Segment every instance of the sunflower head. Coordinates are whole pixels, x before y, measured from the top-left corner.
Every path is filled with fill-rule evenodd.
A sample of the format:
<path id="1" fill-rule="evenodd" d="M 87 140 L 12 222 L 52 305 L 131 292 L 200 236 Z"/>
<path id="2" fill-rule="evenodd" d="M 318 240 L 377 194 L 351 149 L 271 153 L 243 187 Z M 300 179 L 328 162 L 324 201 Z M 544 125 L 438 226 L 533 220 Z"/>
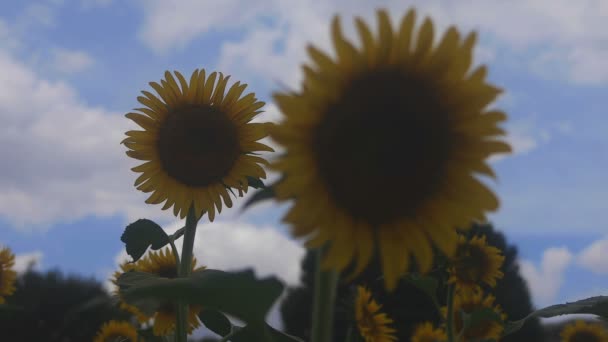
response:
<path id="1" fill-rule="evenodd" d="M 477 289 L 482 282 L 495 288 L 497 279 L 501 279 L 504 274 L 500 269 L 504 261 L 504 257 L 499 249 L 488 245 L 486 241 L 486 236 L 475 236 L 469 241 L 462 234 L 459 238 L 459 243 L 452 259 L 452 265 L 449 270 L 450 276 L 449 283 L 455 283 L 458 289 L 465 290 Z"/>
<path id="2" fill-rule="evenodd" d="M 496 210 L 499 202 L 494 194 L 478 180 L 475 173 L 495 176 L 486 159 L 495 153 L 510 152 L 509 144 L 497 138 L 505 133 L 497 125 L 507 117 L 503 112 L 486 109 L 502 90 L 486 82 L 487 69 L 483 66 L 471 70 L 471 65 L 476 36 L 473 32 L 463 37 L 456 28 L 450 27 L 438 43 L 434 44 L 434 25 L 427 17 L 419 29 L 415 28 L 416 11 L 410 10 L 394 28 L 386 11 L 379 10 L 377 32 L 375 36 L 363 19 L 354 20 L 362 43 L 360 48 L 344 38 L 338 16 L 332 22 L 332 36 L 337 58 L 330 57 L 313 46 L 307 48 L 313 63 L 304 66 L 304 81 L 300 92 L 275 94 L 274 99 L 286 118 L 270 132 L 274 140 L 285 147 L 286 152 L 272 166 L 286 176 L 275 188 L 279 200 L 296 199 L 284 221 L 293 224 L 293 235 L 310 237 L 309 246 L 317 246 L 329 242 L 331 246 L 324 266 L 341 270 L 348 266 L 354 256 L 358 256 L 355 274 L 361 271 L 369 261 L 376 240 L 379 246 L 387 288 L 394 289 L 399 275 L 407 270 L 410 255 L 414 256 L 422 270 L 429 270 L 433 260 L 432 243 L 449 256 L 454 252 L 457 242 L 456 227 L 467 227 L 472 220 L 485 220 L 485 212 Z"/>
<path id="3" fill-rule="evenodd" d="M 561 342 L 608 342 L 608 330 L 603 326 L 599 324 L 593 323 L 587 323 L 581 320 L 577 320 L 572 324 L 569 325 L 564 328 L 561 333 Z"/>
<path id="4" fill-rule="evenodd" d="M 5 297 L 10 295 L 14 293 L 15 289 L 15 283 L 17 275 L 13 268 L 14 267 L 15 257 L 9 248 L 5 247 L 5 248 L 0 249 L 0 304 L 3 304 L 5 301 Z"/>
<path id="5" fill-rule="evenodd" d="M 181 218 L 185 217 L 192 204 L 197 215 L 207 212 L 210 220 L 214 219 L 215 211 L 221 212 L 223 202 L 229 208 L 233 204 L 228 192 L 237 189 L 240 195 L 248 189 L 247 177 L 265 178 L 265 172 L 260 165 L 267 163 L 264 159 L 253 154 L 260 151 L 273 151 L 270 147 L 256 141 L 268 135 L 268 124 L 251 122 L 264 104 L 256 99 L 253 93 L 241 97 L 247 85 L 236 82 L 225 92 L 230 77 L 214 72 L 207 75 L 205 69 L 192 72 L 189 82 L 177 71 L 173 75 L 166 71 L 164 80 L 149 83 L 158 95 L 143 90 L 138 100 L 144 107 L 125 115 L 144 129 L 125 132 L 128 137 L 122 141 L 128 149 L 127 155 L 145 162 L 131 170 L 141 173 L 135 182 L 138 189 L 151 195 L 145 202 L 155 204 L 164 203 L 163 210 L 172 207 L 175 215 Z"/>
<path id="6" fill-rule="evenodd" d="M 371 296 L 371 292 L 364 287 L 358 286 L 355 301 L 355 318 L 359 333 L 363 337 L 366 342 L 385 342 L 396 341 L 397 339 L 394 334 L 396 330 L 388 326 L 394 322 L 386 314 L 381 312 L 381 307 Z"/>
<path id="7" fill-rule="evenodd" d="M 120 298 L 120 294 L 118 290 L 118 279 L 123 273 L 128 272 L 133 270 L 137 270 L 136 263 L 131 263 L 125 261 L 119 265 L 120 271 L 115 271 L 112 277 L 111 281 L 115 287 L 114 295 L 118 297 L 119 301 L 119 305 L 120 309 L 130 313 L 136 318 L 138 322 L 142 323 L 147 322 L 150 318 L 142 312 L 136 306 L 130 305 L 125 302 Z"/>
<path id="8" fill-rule="evenodd" d="M 455 292 L 453 307 L 454 312 L 453 319 L 453 325 L 456 332 L 463 331 L 464 325 L 461 315 L 462 312 L 469 314 L 482 309 L 491 309 L 500 317 L 502 321 L 506 321 L 506 317 L 499 305 L 494 305 L 495 297 L 491 295 L 485 295 L 480 291 L 470 292 L 467 291 L 463 292 Z M 503 331 L 503 325 L 499 322 L 489 318 L 478 321 L 475 325 L 468 328 L 463 332 L 462 342 L 474 341 L 486 339 L 498 339 L 501 335 Z M 441 311 L 444 317 L 447 317 L 447 308 L 443 307 Z"/>
<path id="9" fill-rule="evenodd" d="M 138 342 L 138 335 L 136 330 L 130 323 L 126 322 L 116 321 L 113 320 L 108 322 L 103 325 L 95 338 L 93 342 Z"/>
<path id="10" fill-rule="evenodd" d="M 424 322 L 416 327 L 413 334 L 411 338 L 411 342 L 447 342 L 447 336 L 444 330 L 439 328 L 434 328 L 433 323 L 429 322 Z"/>
<path id="11" fill-rule="evenodd" d="M 178 271 L 175 256 L 168 247 L 158 252 L 152 251 L 145 257 L 139 260 L 136 264 L 136 270 L 153 274 L 170 279 L 178 277 Z M 158 336 L 164 336 L 174 331 L 176 324 L 176 313 L 177 307 L 175 303 L 171 302 L 166 302 L 161 305 L 159 309 L 154 315 L 154 320 L 153 333 Z M 198 305 L 190 305 L 188 316 L 188 333 L 190 333 L 195 329 L 201 325 L 198 314 L 202 308 Z M 191 263 L 192 267 L 192 271 L 204 270 L 204 266 L 196 268 L 196 260 L 194 256 Z"/>

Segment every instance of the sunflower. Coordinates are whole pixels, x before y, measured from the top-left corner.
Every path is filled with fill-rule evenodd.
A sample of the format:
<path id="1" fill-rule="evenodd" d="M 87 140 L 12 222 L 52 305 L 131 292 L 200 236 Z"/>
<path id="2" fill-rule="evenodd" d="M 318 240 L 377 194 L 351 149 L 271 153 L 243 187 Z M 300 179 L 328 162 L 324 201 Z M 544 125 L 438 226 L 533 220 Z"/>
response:
<path id="1" fill-rule="evenodd" d="M 375 342 L 396 341 L 397 339 L 394 335 L 395 329 L 389 327 L 388 325 L 394 322 L 386 314 L 380 312 L 381 306 L 371 297 L 371 293 L 364 287 L 358 286 L 355 301 L 355 317 L 359 332 L 366 342 Z"/>
<path id="2" fill-rule="evenodd" d="M 136 270 L 157 275 L 161 277 L 170 278 L 176 278 L 178 274 L 175 257 L 169 248 L 156 252 L 151 252 L 144 258 L 139 260 L 136 265 Z M 154 315 L 154 320 L 153 333 L 158 336 L 164 336 L 174 331 L 176 324 L 176 315 L 177 307 L 175 303 L 167 302 L 162 304 L 158 311 Z M 201 324 L 198 318 L 198 314 L 202 308 L 198 305 L 189 305 L 188 322 L 188 333 L 190 333 Z M 196 265 L 196 259 L 192 258 L 192 271 L 198 271 L 204 269 L 204 266 L 195 269 Z"/>
<path id="3" fill-rule="evenodd" d="M 358 48 L 344 38 L 338 16 L 333 19 L 332 32 L 337 58 L 333 59 L 311 45 L 308 50 L 314 64 L 304 66 L 304 80 L 301 92 L 274 94 L 274 98 L 286 118 L 271 131 L 271 137 L 285 148 L 286 153 L 273 163 L 273 168 L 286 176 L 275 188 L 279 200 L 296 200 L 283 220 L 293 225 L 293 235 L 308 238 L 309 248 L 331 243 L 322 267 L 344 270 L 357 255 L 354 275 L 360 273 L 368 263 L 377 243 L 382 261 L 385 283 L 388 289 L 394 288 L 400 275 L 408 269 L 408 262 L 413 254 L 422 271 L 430 270 L 433 260 L 432 242 L 447 255 L 453 254 L 458 240 L 455 227 L 467 227 L 472 220 L 485 220 L 485 212 L 498 209 L 498 199 L 473 173 L 495 176 L 486 159 L 493 154 L 511 151 L 509 145 L 496 138 L 505 133 L 496 125 L 507 118 L 503 112 L 485 109 L 502 90 L 486 83 L 486 67 L 470 70 L 476 35 L 472 33 L 462 39 L 456 28 L 449 28 L 439 43 L 433 47 L 434 28 L 430 18 L 425 20 L 418 33 L 414 34 L 415 10 L 410 10 L 395 31 L 385 10 L 378 12 L 379 35 L 375 38 L 361 18 L 355 21 L 363 46 Z"/>
<path id="4" fill-rule="evenodd" d="M 10 249 L 6 247 L 0 250 L 0 304 L 3 304 L 5 301 L 5 297 L 10 295 L 14 293 L 15 289 L 16 272 L 13 270 L 15 258 Z"/>
<path id="5" fill-rule="evenodd" d="M 127 155 L 145 162 L 131 170 L 141 174 L 134 183 L 138 190 L 151 194 L 146 203 L 157 204 L 164 202 L 163 210 L 173 207 L 174 215 L 184 219 L 192 203 L 198 216 L 206 212 L 212 222 L 216 211 L 221 212 L 223 202 L 229 208 L 233 204 L 228 192 L 235 188 L 241 196 L 248 188 L 248 177 L 265 178 L 265 170 L 259 165 L 267 163 L 265 159 L 255 155 L 257 151 L 274 151 L 270 147 L 256 141 L 268 135 L 268 123 L 250 123 L 264 103 L 257 100 L 252 92 L 241 98 L 246 85 L 239 82 L 232 85 L 225 95 L 225 90 L 230 76 L 219 75 L 215 72 L 206 75 L 205 69 L 192 72 L 189 83 L 180 73 L 175 71 L 178 82 L 168 70 L 160 84 L 151 81 L 150 86 L 157 92 L 158 96 L 146 91 L 137 100 L 146 107 L 125 115 L 142 127 L 144 131 L 128 131 L 123 142 L 128 149 Z"/>
<path id="6" fill-rule="evenodd" d="M 454 309 L 453 322 L 455 332 L 458 333 L 462 331 L 464 327 L 461 312 L 469 314 L 476 311 L 489 308 L 497 314 L 503 322 L 507 319 L 499 305 L 494 305 L 495 296 L 489 295 L 485 296 L 480 290 L 475 292 L 457 292 L 454 298 L 453 309 Z M 463 333 L 461 341 L 465 342 L 470 341 L 474 341 L 488 339 L 498 339 L 501 335 L 503 331 L 503 325 L 498 321 L 491 319 L 482 319 L 473 326 L 468 327 Z M 447 317 L 447 308 L 443 307 L 441 311 L 444 317 Z"/>
<path id="7" fill-rule="evenodd" d="M 450 274 L 449 283 L 455 283 L 458 289 L 469 290 L 473 290 L 478 288 L 480 283 L 483 282 L 492 287 L 495 287 L 497 279 L 501 279 L 504 274 L 500 269 L 504 261 L 504 257 L 499 249 L 488 245 L 486 241 L 486 236 L 474 236 L 469 242 L 462 234 L 459 238 L 459 243 L 452 261 L 452 265 L 449 270 Z"/>
<path id="8" fill-rule="evenodd" d="M 147 316 L 136 307 L 128 304 L 123 301 L 120 298 L 120 294 L 118 290 L 118 279 L 123 273 L 131 271 L 136 269 L 136 263 L 123 262 L 120 266 L 120 271 L 115 271 L 111 280 L 116 287 L 114 294 L 116 296 L 120 299 L 119 303 L 119 307 L 129 313 L 135 316 L 138 322 L 143 323 L 148 321 L 150 317 Z"/>
<path id="9" fill-rule="evenodd" d="M 608 330 L 600 324 L 587 323 L 581 320 L 577 320 L 576 322 L 567 326 L 562 330 L 561 334 L 562 342 L 608 342 Z"/>
<path id="10" fill-rule="evenodd" d="M 93 342 L 137 342 L 138 340 L 137 331 L 130 323 L 117 321 L 112 320 L 104 324 L 95 338 Z"/>
<path id="11" fill-rule="evenodd" d="M 447 341 L 447 336 L 443 329 L 434 329 L 432 322 L 425 322 L 417 326 L 411 338 L 411 342 L 443 342 Z"/>

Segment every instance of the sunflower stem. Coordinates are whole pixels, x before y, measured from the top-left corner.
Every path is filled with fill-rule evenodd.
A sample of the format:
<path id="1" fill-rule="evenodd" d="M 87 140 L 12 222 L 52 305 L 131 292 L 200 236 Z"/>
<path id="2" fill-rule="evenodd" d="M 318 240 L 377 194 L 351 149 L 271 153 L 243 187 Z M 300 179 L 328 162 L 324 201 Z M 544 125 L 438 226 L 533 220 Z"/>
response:
<path id="1" fill-rule="evenodd" d="M 333 315 L 336 290 L 338 279 L 338 273 L 334 270 L 321 270 L 321 264 L 324 248 L 320 248 L 315 251 L 316 257 L 316 272 L 314 296 L 312 324 L 312 331 L 311 342 L 331 342 L 333 337 L 332 329 L 333 327 Z"/>
<path id="2" fill-rule="evenodd" d="M 181 260 L 178 270 L 178 277 L 188 277 L 191 272 L 191 264 L 193 253 L 193 248 L 197 225 L 198 221 L 193 204 L 189 209 L 186 221 L 182 247 Z M 188 302 L 179 301 L 178 303 L 176 331 L 176 342 L 187 342 L 188 312 Z"/>
<path id="3" fill-rule="evenodd" d="M 447 316 L 446 329 L 448 340 L 448 342 L 455 342 L 454 335 L 454 309 L 453 305 L 455 288 L 454 284 L 450 284 L 448 288 L 447 297 Z"/>

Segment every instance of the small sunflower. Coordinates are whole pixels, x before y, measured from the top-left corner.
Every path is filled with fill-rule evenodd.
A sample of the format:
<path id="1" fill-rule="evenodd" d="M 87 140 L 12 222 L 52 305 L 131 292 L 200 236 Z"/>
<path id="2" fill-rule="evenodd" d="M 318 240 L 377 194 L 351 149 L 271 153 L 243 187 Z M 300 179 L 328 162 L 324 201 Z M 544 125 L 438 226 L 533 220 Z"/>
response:
<path id="1" fill-rule="evenodd" d="M 157 275 L 161 277 L 170 278 L 176 278 L 178 274 L 175 257 L 169 248 L 156 252 L 152 251 L 144 258 L 139 260 L 136 265 L 136 270 Z M 176 324 L 176 314 L 177 306 L 173 302 L 168 302 L 163 304 L 155 314 L 154 319 L 153 333 L 158 336 L 164 336 L 174 331 Z M 189 305 L 188 322 L 189 322 L 188 333 L 190 333 L 201 324 L 198 318 L 198 314 L 202 308 L 198 305 Z M 193 258 L 192 263 L 192 271 L 198 271 L 204 269 L 204 266 L 195 269 L 197 260 Z"/>
<path id="2" fill-rule="evenodd" d="M 581 320 L 577 320 L 576 322 L 567 326 L 562 330 L 561 334 L 562 342 L 608 342 L 608 330 L 600 324 L 588 323 Z"/>
<path id="3" fill-rule="evenodd" d="M 137 100 L 146 107 L 125 115 L 142 127 L 144 131 L 128 131 L 123 142 L 129 150 L 126 155 L 145 162 L 131 170 L 142 174 L 135 181 L 136 188 L 152 195 L 145 202 L 153 204 L 164 203 L 163 210 L 173 207 L 174 215 L 184 219 L 192 203 L 198 216 L 206 212 L 212 222 L 216 211 L 221 212 L 223 202 L 229 208 L 233 204 L 228 192 L 237 189 L 240 195 L 248 189 L 248 177 L 265 178 L 265 170 L 259 165 L 268 163 L 264 159 L 254 154 L 259 151 L 274 151 L 270 147 L 256 141 L 267 136 L 268 124 L 249 122 L 258 114 L 264 103 L 257 100 L 252 92 L 241 98 L 246 85 L 239 82 L 232 85 L 225 95 L 225 90 L 230 77 L 220 73 L 218 82 L 216 72 L 206 75 L 205 69 L 192 72 L 189 83 L 179 72 L 175 71 L 178 82 L 168 70 L 160 84 L 151 81 L 150 86 L 157 92 L 158 96 L 146 91 Z"/>
<path id="4" fill-rule="evenodd" d="M 117 321 L 112 320 L 104 324 L 95 338 L 93 342 L 137 342 L 138 338 L 137 331 L 130 323 Z"/>
<path id="5" fill-rule="evenodd" d="M 394 335 L 395 329 L 388 327 L 394 322 L 386 314 L 380 312 L 381 306 L 371 297 L 371 293 L 366 288 L 359 286 L 357 289 L 357 294 L 355 300 L 355 317 L 359 332 L 366 342 L 375 342 L 396 341 L 397 339 Z"/>
<path id="6" fill-rule="evenodd" d="M 438 328 L 434 328 L 432 322 L 424 322 L 424 323 L 416 327 L 411 339 L 411 342 L 443 342 L 447 341 L 447 336 L 444 330 Z"/>
<path id="7" fill-rule="evenodd" d="M 454 332 L 459 333 L 464 327 L 460 312 L 470 313 L 487 308 L 489 308 L 499 315 L 502 321 L 506 321 L 506 317 L 499 305 L 494 305 L 495 296 L 489 295 L 485 296 L 481 291 L 474 292 L 457 292 L 454 298 L 453 308 L 454 310 L 453 320 Z M 487 339 L 494 339 L 498 340 L 503 331 L 503 325 L 499 322 L 489 319 L 478 321 L 475 325 L 468 328 L 463 333 L 461 341 L 466 342 Z M 441 311 L 445 318 L 447 316 L 447 308 L 443 307 Z"/>
<path id="8" fill-rule="evenodd" d="M 115 271 L 111 280 L 116 287 L 114 294 L 120 298 L 120 294 L 118 290 L 118 279 L 123 273 L 128 272 L 132 270 L 136 270 L 136 263 L 123 262 L 120 266 L 120 271 Z M 151 318 L 147 316 L 136 307 L 128 304 L 120 300 L 119 303 L 119 307 L 123 310 L 130 313 L 136 318 L 138 322 L 142 323 L 146 322 Z"/>
<path id="9" fill-rule="evenodd" d="M 455 283 L 458 289 L 468 290 L 477 289 L 482 281 L 491 287 L 495 287 L 497 279 L 501 279 L 504 275 L 500 269 L 504 261 L 504 257 L 499 249 L 488 245 L 486 241 L 486 236 L 474 236 L 469 242 L 462 234 L 459 238 L 459 242 L 452 260 L 452 265 L 449 270 L 450 274 L 449 283 Z"/>
<path id="10" fill-rule="evenodd" d="M 394 288 L 400 275 L 407 270 L 411 254 L 423 272 L 429 270 L 433 261 L 432 243 L 447 255 L 453 254 L 458 241 L 456 227 L 468 227 L 472 220 L 485 220 L 485 212 L 498 209 L 498 198 L 476 177 L 476 173 L 495 176 L 486 159 L 496 153 L 510 152 L 510 146 L 496 137 L 505 133 L 496 125 L 507 118 L 504 112 L 485 109 L 502 91 L 486 81 L 487 69 L 483 66 L 470 70 L 476 35 L 472 33 L 463 38 L 455 27 L 450 27 L 438 44 L 433 45 L 434 25 L 427 17 L 418 32 L 414 34 L 415 10 L 410 10 L 395 31 L 385 10 L 379 10 L 379 35 L 375 38 L 366 24 L 359 17 L 355 22 L 362 44 L 360 49 L 345 39 L 337 15 L 332 22 L 332 34 L 337 56 L 335 60 L 311 45 L 308 50 L 314 64 L 304 66 L 304 79 L 301 92 L 275 94 L 274 99 L 286 118 L 271 131 L 272 138 L 285 147 L 286 153 L 273 163 L 273 168 L 286 176 L 275 188 L 278 200 L 296 200 L 283 220 L 293 225 L 293 235 L 308 238 L 308 247 L 331 243 L 322 267 L 343 270 L 357 256 L 355 275 L 360 273 L 369 262 L 377 241 L 386 285 L 389 290 Z"/>
<path id="11" fill-rule="evenodd" d="M 15 284 L 17 273 L 13 270 L 15 259 L 14 255 L 9 248 L 6 247 L 0 250 L 0 304 L 2 304 L 6 301 L 4 297 L 9 296 L 14 293 L 15 289 L 14 283 Z"/>

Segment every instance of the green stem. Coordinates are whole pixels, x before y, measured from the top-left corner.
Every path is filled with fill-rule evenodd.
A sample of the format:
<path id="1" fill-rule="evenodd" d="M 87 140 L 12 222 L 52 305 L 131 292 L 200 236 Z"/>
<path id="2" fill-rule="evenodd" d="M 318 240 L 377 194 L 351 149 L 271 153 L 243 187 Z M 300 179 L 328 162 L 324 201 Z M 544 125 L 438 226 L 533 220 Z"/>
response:
<path id="1" fill-rule="evenodd" d="M 312 326 L 312 331 L 311 342 L 331 342 L 333 337 L 332 331 L 333 325 L 333 314 L 335 302 L 336 290 L 339 273 L 333 270 L 325 271 L 321 270 L 321 261 L 324 248 L 320 248 L 315 251 L 316 255 L 316 272 L 313 309 Z"/>
<path id="2" fill-rule="evenodd" d="M 455 286 L 451 283 L 448 288 L 447 299 L 447 317 L 446 328 L 447 332 L 448 342 L 455 342 L 454 335 L 454 314 L 453 310 Z"/>
<path id="3" fill-rule="evenodd" d="M 181 262 L 178 269 L 178 277 L 188 277 L 191 272 L 191 264 L 193 253 L 193 248 L 197 225 L 198 221 L 193 204 L 189 209 L 186 221 L 181 257 Z M 187 342 L 188 312 L 188 303 L 180 301 L 178 303 L 176 331 L 176 342 Z"/>

